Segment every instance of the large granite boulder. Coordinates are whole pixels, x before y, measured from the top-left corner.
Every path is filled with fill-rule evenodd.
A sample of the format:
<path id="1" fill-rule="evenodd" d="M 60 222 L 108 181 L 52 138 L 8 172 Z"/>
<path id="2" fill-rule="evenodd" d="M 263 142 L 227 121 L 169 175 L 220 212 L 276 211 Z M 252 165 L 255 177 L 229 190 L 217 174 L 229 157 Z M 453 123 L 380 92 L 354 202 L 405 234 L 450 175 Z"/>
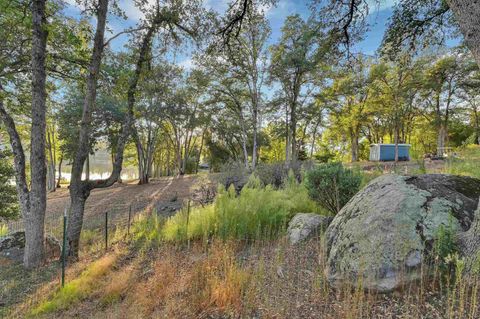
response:
<path id="1" fill-rule="evenodd" d="M 328 257 L 326 273 L 329 281 L 336 288 L 345 283 L 355 286 L 361 284 L 363 288 L 381 292 L 388 292 L 420 278 L 420 266 L 428 261 L 433 252 L 433 248 L 441 227 L 449 227 L 454 233 L 469 230 L 480 195 L 480 180 L 467 177 L 437 174 L 428 174 L 417 176 L 384 175 L 372 181 L 349 201 L 336 216 L 326 231 Z"/>
<path id="2" fill-rule="evenodd" d="M 287 236 L 291 244 L 296 244 L 302 242 L 319 234 L 325 231 L 328 226 L 333 218 L 312 213 L 299 213 L 294 216 L 289 223 L 287 231 Z"/>
<path id="3" fill-rule="evenodd" d="M 24 253 L 25 243 L 25 231 L 17 231 L 1 239 L 0 240 L 0 258 L 5 258 L 12 261 L 17 262 L 22 262 Z M 61 246 L 59 242 L 56 238 L 51 235 L 47 235 L 45 241 L 45 254 L 47 259 L 59 258 L 61 254 Z"/>

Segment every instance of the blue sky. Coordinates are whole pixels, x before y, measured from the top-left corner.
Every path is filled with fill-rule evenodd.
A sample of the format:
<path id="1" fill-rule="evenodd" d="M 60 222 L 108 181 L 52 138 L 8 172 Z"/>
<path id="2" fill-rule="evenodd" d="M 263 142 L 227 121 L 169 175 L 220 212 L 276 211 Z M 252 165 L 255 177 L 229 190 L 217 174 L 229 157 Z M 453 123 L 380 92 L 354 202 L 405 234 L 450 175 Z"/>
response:
<path id="1" fill-rule="evenodd" d="M 368 17 L 370 28 L 363 41 L 357 44 L 353 50 L 371 55 L 374 54 L 382 39 L 388 19 L 391 15 L 395 0 L 382 0 L 378 6 L 375 0 L 370 0 L 371 4 L 370 13 Z M 281 36 L 281 28 L 284 22 L 285 18 L 289 15 L 298 13 L 306 19 L 310 13 L 308 8 L 309 0 L 278 0 L 276 6 L 265 8 L 266 16 L 269 20 L 272 32 L 270 41 L 273 43 Z M 120 0 L 120 5 L 128 18 L 127 20 L 116 17 L 109 18 L 107 37 L 123 30 L 126 28 L 135 26 L 142 17 L 142 13 L 134 5 L 133 0 Z M 219 14 L 223 14 L 227 8 L 229 0 L 205 0 L 205 6 L 216 10 Z M 65 0 L 68 4 L 64 11 L 66 15 L 76 18 L 78 18 L 81 11 L 74 0 Z M 188 53 L 177 54 L 175 59 L 177 63 L 181 64 L 187 68 L 191 67 L 191 60 Z M 128 36 L 121 36 L 113 41 L 112 46 L 113 50 L 122 50 L 123 46 L 128 40 Z"/>

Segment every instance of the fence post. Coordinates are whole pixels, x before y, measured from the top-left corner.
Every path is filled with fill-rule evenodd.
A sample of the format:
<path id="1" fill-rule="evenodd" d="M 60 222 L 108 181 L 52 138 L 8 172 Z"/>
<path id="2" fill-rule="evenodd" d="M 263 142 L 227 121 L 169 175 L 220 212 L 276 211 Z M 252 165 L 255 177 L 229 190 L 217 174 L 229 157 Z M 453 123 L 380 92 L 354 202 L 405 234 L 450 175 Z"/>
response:
<path id="1" fill-rule="evenodd" d="M 66 258 L 66 238 L 67 218 L 67 207 L 65 207 L 63 218 L 63 233 L 62 262 L 62 269 L 61 286 L 64 287 L 65 282 L 65 278 Z"/>
<path id="2" fill-rule="evenodd" d="M 108 249 L 108 211 L 106 211 L 105 214 L 105 251 L 109 250 Z"/>
<path id="3" fill-rule="evenodd" d="M 130 203 L 128 217 L 127 233 L 128 237 L 130 235 L 130 231 L 131 217 L 132 210 L 132 206 Z"/>
<path id="4" fill-rule="evenodd" d="M 190 208 L 191 202 L 190 204 L 190 199 L 188 200 L 187 209 L 187 213 L 186 230 L 187 246 L 188 250 L 190 247 L 190 241 L 188 235 L 189 216 L 190 214 Z"/>

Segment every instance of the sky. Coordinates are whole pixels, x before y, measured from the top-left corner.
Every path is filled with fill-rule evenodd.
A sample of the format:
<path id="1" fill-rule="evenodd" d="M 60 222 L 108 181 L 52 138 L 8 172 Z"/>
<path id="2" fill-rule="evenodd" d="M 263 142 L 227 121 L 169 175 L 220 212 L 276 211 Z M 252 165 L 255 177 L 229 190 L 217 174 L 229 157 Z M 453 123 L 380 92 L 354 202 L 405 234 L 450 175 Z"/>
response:
<path id="1" fill-rule="evenodd" d="M 355 45 L 354 51 L 370 55 L 373 55 L 381 43 L 388 19 L 391 15 L 396 0 L 384 0 L 377 4 L 375 0 L 368 0 L 372 3 L 368 20 L 370 29 L 365 36 L 364 40 Z M 281 28 L 287 15 L 298 14 L 307 20 L 310 13 L 308 7 L 310 0 L 279 0 L 275 6 L 264 8 L 268 20 L 272 31 L 271 36 L 270 43 L 275 43 L 281 35 Z M 120 6 L 124 11 L 128 18 L 127 20 L 117 17 L 110 17 L 108 25 L 109 31 L 106 36 L 108 37 L 130 27 L 134 27 L 144 15 L 136 8 L 133 0 L 120 0 Z M 205 0 L 205 6 L 223 14 L 228 7 L 229 0 Z M 75 18 L 79 18 L 81 10 L 74 0 L 66 0 L 67 5 L 63 12 L 68 16 Z M 175 62 L 183 66 L 188 69 L 192 66 L 191 57 L 187 49 L 186 52 L 175 56 Z M 113 49 L 118 51 L 123 49 L 128 40 L 128 36 L 124 35 L 119 37 L 113 41 L 111 45 Z"/>

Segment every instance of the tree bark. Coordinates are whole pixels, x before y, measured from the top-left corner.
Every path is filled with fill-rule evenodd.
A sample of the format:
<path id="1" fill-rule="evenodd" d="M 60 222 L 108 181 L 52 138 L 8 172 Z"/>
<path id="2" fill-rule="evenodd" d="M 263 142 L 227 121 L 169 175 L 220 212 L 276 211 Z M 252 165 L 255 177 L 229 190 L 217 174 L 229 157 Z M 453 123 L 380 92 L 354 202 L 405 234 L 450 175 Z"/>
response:
<path id="1" fill-rule="evenodd" d="M 26 216 L 30 209 L 29 191 L 26 176 L 26 170 L 25 172 L 26 163 L 25 156 L 20 137 L 17 130 L 13 119 L 6 111 L 3 104 L 3 100 L 0 100 L 0 117 L 2 120 L 9 135 L 10 142 L 14 158 L 14 162 L 17 194 L 20 205 L 20 212 L 22 217 Z M 4 90 L 3 89 L 0 84 L 0 90 Z"/>
<path id="2" fill-rule="evenodd" d="M 56 184 L 55 177 L 56 173 L 55 171 L 56 167 L 55 165 L 54 144 L 54 135 L 49 132 L 51 131 L 47 129 L 47 148 L 48 152 L 47 167 L 47 188 L 49 192 L 54 192 L 56 189 Z"/>
<path id="3" fill-rule="evenodd" d="M 477 62 L 480 66 L 480 6 L 478 1 L 466 0 L 448 0 L 448 3 L 451 9 L 463 35 L 467 46 L 469 48 Z"/>
<path id="4" fill-rule="evenodd" d="M 109 177 L 103 180 L 81 181 L 81 173 L 88 151 L 89 127 L 91 123 L 91 113 L 96 97 L 96 88 L 104 44 L 104 35 L 107 11 L 108 11 L 108 0 L 99 0 L 99 4 L 97 8 L 97 28 L 95 36 L 89 76 L 87 82 L 87 92 L 85 100 L 80 133 L 80 140 L 82 147 L 79 146 L 76 156 L 77 163 L 74 162 L 72 169 L 72 182 L 70 187 L 71 205 L 71 215 L 69 221 L 67 236 L 70 248 L 69 255 L 74 260 L 78 259 L 79 242 L 83 221 L 83 215 L 85 203 L 92 189 L 109 187 L 119 180 L 122 168 L 124 152 L 127 141 L 131 133 L 134 115 L 135 96 L 139 79 L 149 55 L 152 39 L 159 22 L 156 18 L 148 29 L 142 41 L 139 54 L 134 73 L 130 80 L 129 88 L 127 93 L 128 109 L 117 143 L 116 148 L 115 160 L 112 171 Z"/>
<path id="5" fill-rule="evenodd" d="M 444 124 L 443 123 L 439 126 L 438 130 L 437 139 L 437 156 L 443 156 L 445 151 L 445 147 L 447 132 L 447 130 Z"/>
<path id="6" fill-rule="evenodd" d="M 104 47 L 104 37 L 109 0 L 99 0 L 96 13 L 97 19 L 97 24 L 94 39 L 94 43 L 92 55 L 90 61 L 89 70 L 86 83 L 86 91 L 80 127 L 78 148 L 73 161 L 71 172 L 70 190 L 71 206 L 70 212 L 68 220 L 67 235 L 69 246 L 69 256 L 74 259 L 78 259 L 78 253 L 80 234 L 83 222 L 83 211 L 85 202 L 90 193 L 87 181 L 82 182 L 82 174 L 85 162 L 89 152 L 90 127 L 92 119 L 92 114 L 96 99 L 96 94 L 98 79 Z"/>
<path id="7" fill-rule="evenodd" d="M 46 69 L 45 65 L 47 36 L 47 22 L 45 13 L 46 7 L 46 0 L 35 0 L 32 4 L 33 34 L 32 41 L 32 115 L 31 140 L 31 159 L 30 157 L 31 168 L 30 211 L 24 216 L 25 236 L 25 242 L 24 265 L 28 268 L 39 267 L 44 261 L 44 223 L 46 207 L 46 158 L 45 154 L 46 138 Z"/>
<path id="8" fill-rule="evenodd" d="M 358 135 L 353 132 L 351 132 L 351 161 L 353 162 L 357 162 L 359 159 L 358 153 L 359 151 L 359 146 Z"/>
<path id="9" fill-rule="evenodd" d="M 58 178 L 56 186 L 57 188 L 61 188 L 61 177 L 62 179 L 61 171 L 62 173 L 61 169 L 62 169 L 63 156 L 61 156 L 59 161 L 58 168 Z"/>
<path id="10" fill-rule="evenodd" d="M 480 250 L 480 200 L 479 204 L 474 214 L 473 220 L 471 226 L 468 231 L 460 234 L 458 240 L 458 246 L 460 249 L 461 254 L 465 257 L 466 263 L 465 271 L 471 272 L 474 265 L 480 262 L 480 258 L 479 254 Z"/>

